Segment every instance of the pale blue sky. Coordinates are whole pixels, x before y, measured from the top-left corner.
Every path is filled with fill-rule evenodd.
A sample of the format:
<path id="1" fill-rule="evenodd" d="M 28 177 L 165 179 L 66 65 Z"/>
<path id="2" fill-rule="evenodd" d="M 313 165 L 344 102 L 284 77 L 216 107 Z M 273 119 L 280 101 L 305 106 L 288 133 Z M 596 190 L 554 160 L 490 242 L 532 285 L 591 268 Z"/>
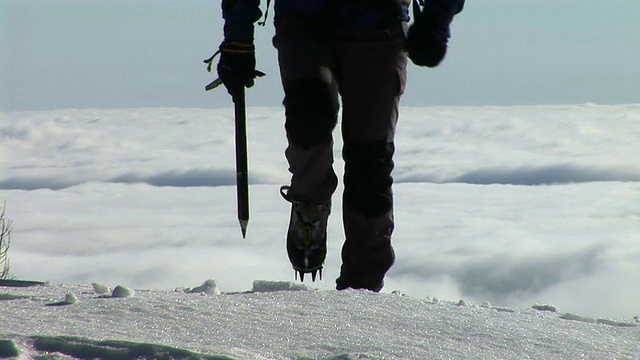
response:
<path id="1" fill-rule="evenodd" d="M 164 0 L 109 1 L 87 0 L 0 0 L 0 111 L 54 109 L 59 108 L 188 107 L 213 107 L 230 106 L 230 100 L 224 91 L 205 93 L 202 88 L 215 76 L 206 73 L 202 60 L 215 50 L 221 39 L 221 13 L 219 0 L 168 1 Z M 603 104 L 640 103 L 640 11 L 640 0 L 468 0 L 465 10 L 454 22 L 450 52 L 444 63 L 434 70 L 410 66 L 408 86 L 402 104 L 408 106 L 452 105 L 572 104 L 590 102 Z M 273 27 L 268 25 L 257 30 L 258 67 L 267 73 L 248 94 L 251 106 L 279 106 L 282 97 L 275 52 L 271 45 Z"/>

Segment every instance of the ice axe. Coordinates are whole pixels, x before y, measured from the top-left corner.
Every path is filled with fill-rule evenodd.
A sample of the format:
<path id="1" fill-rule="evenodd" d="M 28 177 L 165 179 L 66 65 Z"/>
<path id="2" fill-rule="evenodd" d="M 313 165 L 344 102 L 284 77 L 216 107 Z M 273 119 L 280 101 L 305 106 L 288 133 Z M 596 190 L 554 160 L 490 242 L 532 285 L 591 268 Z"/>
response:
<path id="1" fill-rule="evenodd" d="M 233 96 L 234 108 L 235 134 L 236 170 L 237 200 L 237 214 L 240 225 L 243 238 L 246 237 L 247 226 L 249 221 L 249 202 L 248 179 L 248 160 L 247 141 L 246 118 L 246 107 L 244 87 L 241 87 L 239 91 Z M 214 89 L 223 83 L 221 79 L 218 78 L 205 87 L 206 91 Z M 261 76 L 265 74 L 260 72 Z"/>

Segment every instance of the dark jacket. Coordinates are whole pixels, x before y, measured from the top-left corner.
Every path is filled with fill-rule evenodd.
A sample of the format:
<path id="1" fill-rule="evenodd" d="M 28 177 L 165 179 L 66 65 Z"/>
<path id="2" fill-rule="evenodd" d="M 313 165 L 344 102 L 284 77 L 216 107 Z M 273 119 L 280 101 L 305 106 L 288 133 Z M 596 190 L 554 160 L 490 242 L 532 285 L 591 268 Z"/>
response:
<path id="1" fill-rule="evenodd" d="M 274 0 L 276 22 L 279 17 L 285 17 L 289 16 L 304 17 L 311 19 L 330 14 L 337 25 L 354 27 L 365 26 L 372 26 L 388 17 L 399 18 L 403 21 L 409 21 L 409 7 L 411 0 Z M 260 0 L 222 0 L 222 11 L 225 22 L 224 27 L 225 40 L 230 41 L 253 42 L 254 24 L 262 15 L 260 8 Z M 465 0 L 424 0 L 428 3 L 436 3 L 440 6 L 453 9 L 462 9 Z M 272 0 L 267 0 L 267 4 Z"/>

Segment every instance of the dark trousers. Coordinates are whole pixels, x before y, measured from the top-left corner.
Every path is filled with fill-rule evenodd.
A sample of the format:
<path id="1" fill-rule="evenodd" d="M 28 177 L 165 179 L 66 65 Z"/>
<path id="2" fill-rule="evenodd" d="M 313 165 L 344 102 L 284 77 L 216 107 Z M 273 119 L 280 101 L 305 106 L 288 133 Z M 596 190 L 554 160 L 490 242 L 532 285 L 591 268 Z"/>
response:
<path id="1" fill-rule="evenodd" d="M 407 58 L 403 50 L 407 24 L 395 16 L 367 26 L 349 26 L 351 22 L 336 24 L 331 17 L 285 16 L 276 13 L 274 45 L 277 49 L 282 82 L 285 93 L 286 129 L 288 144 L 285 154 L 292 175 L 289 195 L 298 201 L 321 204 L 329 201 L 337 186 L 337 178 L 333 168 L 333 131 L 338 121 L 339 105 L 342 105 L 341 127 L 344 146 L 342 153 L 345 164 L 343 204 L 343 221 L 346 239 L 343 246 L 341 274 L 337 281 L 337 288 L 365 288 L 376 291 L 381 289 L 384 276 L 392 265 L 395 257 L 391 243 L 391 235 L 394 227 L 391 171 L 393 167 L 394 138 L 398 114 L 399 99 L 405 87 Z"/>

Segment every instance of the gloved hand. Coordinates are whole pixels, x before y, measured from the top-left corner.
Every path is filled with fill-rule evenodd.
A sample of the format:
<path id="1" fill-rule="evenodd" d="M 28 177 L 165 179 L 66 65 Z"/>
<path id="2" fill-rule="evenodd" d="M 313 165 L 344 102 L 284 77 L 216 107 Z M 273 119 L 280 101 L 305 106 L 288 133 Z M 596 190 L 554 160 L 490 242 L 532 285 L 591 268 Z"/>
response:
<path id="1" fill-rule="evenodd" d="M 230 94 L 234 98 L 242 91 L 244 87 L 249 88 L 254 85 L 254 79 L 260 75 L 256 72 L 255 46 L 251 43 L 243 43 L 239 42 L 223 41 L 219 48 L 220 52 L 220 58 L 217 67 L 218 76 Z"/>
<path id="2" fill-rule="evenodd" d="M 448 40 L 450 37 L 450 23 L 452 22 L 454 15 L 462 11 L 464 0 L 426 0 L 425 6 L 421 9 L 416 0 L 414 0 L 413 8 L 414 22 L 408 29 L 406 48 L 409 57 L 413 63 L 419 66 L 435 67 L 443 60 L 446 54 Z"/>
<path id="3" fill-rule="evenodd" d="M 256 64 L 255 53 L 255 46 L 251 43 L 247 43 L 228 41 L 223 41 L 218 50 L 212 57 L 204 62 L 209 64 L 208 70 L 211 71 L 211 64 L 216 55 L 220 55 L 217 67 L 218 79 L 207 86 L 206 89 L 210 90 L 221 84 L 225 86 L 229 94 L 235 99 L 242 94 L 244 88 L 251 88 L 254 84 L 254 79 L 265 74 L 255 69 Z"/>

